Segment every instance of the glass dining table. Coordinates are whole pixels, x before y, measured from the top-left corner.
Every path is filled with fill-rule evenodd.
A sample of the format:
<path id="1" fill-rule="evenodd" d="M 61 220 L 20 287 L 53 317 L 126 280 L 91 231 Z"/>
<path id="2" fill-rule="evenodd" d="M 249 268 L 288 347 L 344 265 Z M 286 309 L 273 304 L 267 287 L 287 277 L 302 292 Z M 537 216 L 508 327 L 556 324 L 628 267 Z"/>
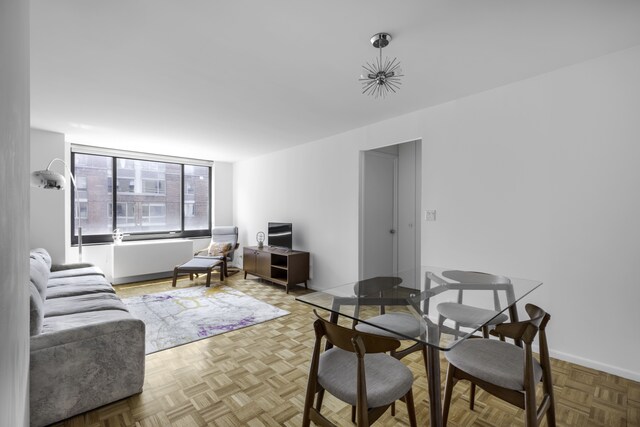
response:
<path id="1" fill-rule="evenodd" d="M 440 352 L 448 351 L 467 338 L 481 333 L 489 325 L 505 320 L 518 321 L 518 303 L 541 285 L 540 281 L 428 266 L 422 266 L 418 269 L 399 272 L 395 275 L 374 277 L 329 288 L 299 296 L 295 300 L 329 312 L 329 320 L 337 323 L 340 317 L 353 324 L 361 323 L 377 327 L 400 338 L 413 341 L 421 345 L 426 354 L 427 376 L 430 412 L 430 426 L 435 427 L 442 425 Z M 408 336 L 405 328 L 394 326 L 393 322 L 379 322 L 380 314 L 403 313 L 413 317 L 420 331 L 418 336 Z"/>

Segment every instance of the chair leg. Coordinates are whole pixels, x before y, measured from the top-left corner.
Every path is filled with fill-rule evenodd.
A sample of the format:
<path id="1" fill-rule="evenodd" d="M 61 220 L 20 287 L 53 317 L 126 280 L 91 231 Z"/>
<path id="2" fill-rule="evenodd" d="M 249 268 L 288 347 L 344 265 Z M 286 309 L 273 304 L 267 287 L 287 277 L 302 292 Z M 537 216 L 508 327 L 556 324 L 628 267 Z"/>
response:
<path id="1" fill-rule="evenodd" d="M 352 423 L 355 423 L 356 421 L 356 406 L 352 406 L 351 409 L 351 419 Z"/>
<path id="2" fill-rule="evenodd" d="M 191 281 L 193 281 L 194 277 L 193 273 L 189 273 L 189 277 Z"/>
<path id="3" fill-rule="evenodd" d="M 211 275 L 211 270 L 210 268 L 207 272 L 206 281 L 206 287 L 210 287 Z"/>
<path id="4" fill-rule="evenodd" d="M 529 392 L 525 391 L 525 395 L 524 399 L 525 403 L 525 427 L 538 427 L 537 418 L 537 409 L 535 393 L 535 389 L 533 389 L 533 392 Z"/>
<path id="5" fill-rule="evenodd" d="M 176 287 L 176 284 L 178 272 L 178 267 L 175 267 L 173 273 L 172 287 Z"/>
<path id="6" fill-rule="evenodd" d="M 409 422 L 411 427 L 416 427 L 417 423 L 415 411 L 415 407 L 413 397 L 412 389 L 411 388 L 405 396 L 405 400 L 407 408 L 407 410 L 409 418 Z"/>
<path id="7" fill-rule="evenodd" d="M 453 365 L 449 364 L 447 373 L 447 377 L 445 385 L 445 394 L 443 404 L 443 418 L 442 416 L 443 427 L 446 427 L 447 423 L 451 400 L 453 387 L 457 381 L 455 378 L 455 371 L 456 369 Z"/>
<path id="8" fill-rule="evenodd" d="M 321 409 L 322 404 L 325 390 L 323 388 L 319 390 L 318 389 L 316 405 L 316 410 L 319 412 Z"/>
<path id="9" fill-rule="evenodd" d="M 474 405 L 476 390 L 476 385 L 475 383 L 471 383 L 470 392 L 470 398 L 469 407 L 472 412 L 474 409 Z"/>
<path id="10" fill-rule="evenodd" d="M 310 411 L 313 405 L 314 396 L 316 391 L 314 383 L 312 378 L 310 378 L 307 385 L 306 397 L 305 398 L 305 403 L 303 411 L 303 416 L 302 427 L 310 427 Z"/>
<path id="11" fill-rule="evenodd" d="M 395 403 L 394 401 L 391 405 L 391 415 L 395 417 L 395 414 L 396 410 L 395 412 L 396 406 L 395 408 Z"/>

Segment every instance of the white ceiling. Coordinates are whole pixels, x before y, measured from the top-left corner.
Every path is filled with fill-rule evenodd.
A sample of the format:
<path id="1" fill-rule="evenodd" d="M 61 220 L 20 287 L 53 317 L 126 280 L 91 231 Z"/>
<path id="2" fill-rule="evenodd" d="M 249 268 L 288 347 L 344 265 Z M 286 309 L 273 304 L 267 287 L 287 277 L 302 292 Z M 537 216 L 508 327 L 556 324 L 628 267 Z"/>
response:
<path id="1" fill-rule="evenodd" d="M 640 44 L 640 0 L 410 0 L 394 1 L 326 0 L 235 0 L 31 0 L 31 126 L 65 133 L 69 142 L 225 161 L 234 161 L 308 142 L 520 80 L 632 46 Z M 368 41 L 372 35 L 385 30 L 394 38 L 383 54 L 400 59 L 405 76 L 401 91 L 382 100 L 362 95 L 358 80 L 362 64 L 378 56 Z"/>

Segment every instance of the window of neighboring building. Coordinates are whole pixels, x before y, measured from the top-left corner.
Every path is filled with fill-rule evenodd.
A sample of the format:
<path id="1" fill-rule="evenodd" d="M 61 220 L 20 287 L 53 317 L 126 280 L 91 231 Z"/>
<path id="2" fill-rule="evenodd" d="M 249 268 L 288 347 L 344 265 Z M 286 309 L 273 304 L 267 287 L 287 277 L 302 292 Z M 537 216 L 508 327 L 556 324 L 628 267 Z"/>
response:
<path id="1" fill-rule="evenodd" d="M 80 153 L 72 153 L 72 166 L 76 181 L 79 200 L 73 228 L 72 242 L 77 244 L 77 227 L 82 226 L 84 243 L 111 242 L 113 229 L 118 228 L 127 235 L 126 239 L 203 236 L 210 234 L 211 190 L 211 167 L 168 162 L 163 162 Z"/>

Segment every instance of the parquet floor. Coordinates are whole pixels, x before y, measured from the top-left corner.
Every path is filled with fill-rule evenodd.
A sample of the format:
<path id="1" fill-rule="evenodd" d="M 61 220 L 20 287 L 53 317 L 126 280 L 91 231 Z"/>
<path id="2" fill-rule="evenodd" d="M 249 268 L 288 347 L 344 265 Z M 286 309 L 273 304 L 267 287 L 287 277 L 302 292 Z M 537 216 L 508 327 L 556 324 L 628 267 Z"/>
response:
<path id="1" fill-rule="evenodd" d="M 309 362 L 314 338 L 312 327 L 314 316 L 310 306 L 294 301 L 295 296 L 305 291 L 299 288 L 287 295 L 282 287 L 255 280 L 243 280 L 240 272 L 228 278 L 226 284 L 257 298 L 286 310 L 292 314 L 271 321 L 160 352 L 147 356 L 145 385 L 142 393 L 58 423 L 57 426 L 138 426 L 142 427 L 163 426 L 300 426 Z M 562 361 L 553 360 L 553 376 L 559 426 L 640 426 L 640 383 Z M 468 411 L 468 386 L 462 382 L 455 388 L 449 426 L 523 426 L 523 415 L 521 411 L 479 390 L 476 399 L 476 410 Z M 414 394 L 419 425 L 427 425 L 429 409 L 425 373 L 419 352 L 402 359 L 412 370 L 415 377 Z M 338 425 L 350 426 L 350 408 L 327 394 L 322 412 Z M 170 280 L 118 286 L 118 294 L 124 297 L 172 289 Z M 388 411 L 375 425 L 398 426 L 409 425 L 404 404 L 398 403 L 395 418 Z M 194 286 L 187 277 L 178 281 L 178 287 Z M 447 366 L 443 358 L 441 365 L 443 376 Z M 204 278 L 199 278 L 195 284 L 204 284 Z"/>

